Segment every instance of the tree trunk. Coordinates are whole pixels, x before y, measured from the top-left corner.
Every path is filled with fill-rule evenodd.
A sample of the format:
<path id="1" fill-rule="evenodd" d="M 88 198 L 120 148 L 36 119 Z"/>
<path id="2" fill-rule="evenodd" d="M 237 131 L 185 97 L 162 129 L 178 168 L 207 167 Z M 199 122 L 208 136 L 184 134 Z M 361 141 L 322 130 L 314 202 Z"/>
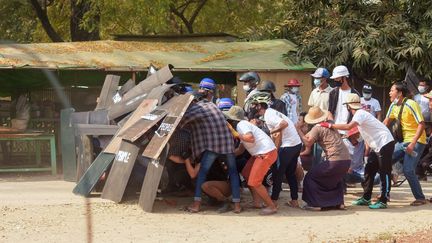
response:
<path id="1" fill-rule="evenodd" d="M 70 0 L 71 6 L 71 14 L 70 25 L 71 41 L 81 41 L 98 40 L 100 39 L 99 30 L 100 17 L 99 13 L 93 17 L 91 21 L 93 22 L 94 28 L 90 31 L 85 30 L 80 24 L 83 22 L 83 16 L 91 10 L 91 2 L 88 0 Z"/>
<path id="2" fill-rule="evenodd" d="M 35 11 L 37 16 L 41 22 L 42 25 L 45 31 L 49 37 L 53 42 L 63 42 L 63 40 L 60 36 L 54 29 L 49 20 L 46 11 L 46 9 L 43 9 L 37 0 L 30 0 L 31 5 L 32 3 L 33 8 Z"/>

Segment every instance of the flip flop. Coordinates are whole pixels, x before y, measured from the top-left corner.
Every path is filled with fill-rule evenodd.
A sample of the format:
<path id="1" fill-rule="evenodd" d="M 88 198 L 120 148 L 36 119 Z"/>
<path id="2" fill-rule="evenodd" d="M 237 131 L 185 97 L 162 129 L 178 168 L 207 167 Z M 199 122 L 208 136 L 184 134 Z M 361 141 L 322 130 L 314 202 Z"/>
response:
<path id="1" fill-rule="evenodd" d="M 277 209 L 264 208 L 260 211 L 260 215 L 271 215 L 277 213 Z"/>
<path id="2" fill-rule="evenodd" d="M 423 205 L 427 203 L 427 200 L 425 199 L 418 199 L 409 204 L 412 206 L 419 206 Z"/>
<path id="3" fill-rule="evenodd" d="M 191 213 L 197 213 L 201 211 L 199 210 L 194 209 L 189 206 L 185 206 L 183 207 L 183 211 L 185 211 Z"/>
<path id="4" fill-rule="evenodd" d="M 293 205 L 292 201 L 289 201 L 284 204 L 287 206 L 293 208 L 299 208 L 301 207 L 297 204 L 298 205 Z"/>
<path id="5" fill-rule="evenodd" d="M 309 211 L 320 211 L 323 209 L 319 207 L 314 207 L 307 205 L 303 206 L 302 209 Z"/>
<path id="6" fill-rule="evenodd" d="M 398 187 L 402 185 L 406 180 L 406 179 L 402 180 L 401 180 L 394 183 L 393 184 L 392 186 L 394 187 Z"/>

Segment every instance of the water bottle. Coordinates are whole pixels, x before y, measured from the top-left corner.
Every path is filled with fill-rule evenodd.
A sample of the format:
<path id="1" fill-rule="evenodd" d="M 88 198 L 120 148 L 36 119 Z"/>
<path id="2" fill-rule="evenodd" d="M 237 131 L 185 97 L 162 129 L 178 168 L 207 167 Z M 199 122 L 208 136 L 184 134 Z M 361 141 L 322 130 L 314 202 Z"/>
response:
<path id="1" fill-rule="evenodd" d="M 413 157 L 417 157 L 418 154 L 414 149 L 409 155 Z M 403 147 L 403 151 L 406 152 L 406 148 L 408 147 L 404 146 Z"/>

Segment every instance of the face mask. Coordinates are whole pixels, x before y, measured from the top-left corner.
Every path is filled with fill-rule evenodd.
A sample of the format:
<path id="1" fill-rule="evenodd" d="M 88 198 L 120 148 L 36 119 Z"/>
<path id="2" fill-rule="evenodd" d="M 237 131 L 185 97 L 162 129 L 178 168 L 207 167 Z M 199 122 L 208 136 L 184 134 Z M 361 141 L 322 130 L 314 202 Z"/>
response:
<path id="1" fill-rule="evenodd" d="M 291 87 L 291 92 L 294 93 L 298 93 L 299 89 L 299 87 L 293 87 L 292 89 Z"/>
<path id="2" fill-rule="evenodd" d="M 341 87 L 342 86 L 342 82 L 335 81 L 335 87 Z"/>
<path id="3" fill-rule="evenodd" d="M 424 94 L 426 92 L 426 88 L 423 86 L 418 86 L 418 91 L 422 94 Z"/>
<path id="4" fill-rule="evenodd" d="M 251 88 L 250 87 L 248 84 L 244 84 L 243 86 L 243 90 L 246 92 L 249 92 Z"/>
<path id="5" fill-rule="evenodd" d="M 399 100 L 399 96 L 395 98 L 392 103 L 396 105 L 398 104 Z"/>
<path id="6" fill-rule="evenodd" d="M 319 87 L 321 84 L 321 80 L 319 79 L 314 79 L 314 82 L 313 80 L 315 87 Z"/>
<path id="7" fill-rule="evenodd" d="M 371 94 L 365 93 L 363 93 L 363 97 L 367 100 L 371 99 Z"/>

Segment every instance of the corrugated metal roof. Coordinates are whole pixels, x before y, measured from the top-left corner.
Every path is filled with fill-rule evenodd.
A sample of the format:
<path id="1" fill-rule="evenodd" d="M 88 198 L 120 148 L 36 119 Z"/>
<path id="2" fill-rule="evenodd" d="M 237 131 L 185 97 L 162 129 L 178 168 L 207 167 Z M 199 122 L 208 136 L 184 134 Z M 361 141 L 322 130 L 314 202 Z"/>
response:
<path id="1" fill-rule="evenodd" d="M 0 45 L 0 69 L 19 68 L 79 69 L 98 69 L 123 71 L 144 70 L 151 64 L 159 67 L 168 64 L 174 65 L 175 70 L 206 71 L 243 71 L 247 70 L 268 71 L 299 70 L 312 71 L 315 67 L 312 63 L 306 63 L 295 65 L 288 65 L 282 58 L 283 54 L 296 48 L 292 42 L 280 39 L 249 42 L 150 42 L 115 41 L 74 42 L 64 43 L 7 44 Z"/>

